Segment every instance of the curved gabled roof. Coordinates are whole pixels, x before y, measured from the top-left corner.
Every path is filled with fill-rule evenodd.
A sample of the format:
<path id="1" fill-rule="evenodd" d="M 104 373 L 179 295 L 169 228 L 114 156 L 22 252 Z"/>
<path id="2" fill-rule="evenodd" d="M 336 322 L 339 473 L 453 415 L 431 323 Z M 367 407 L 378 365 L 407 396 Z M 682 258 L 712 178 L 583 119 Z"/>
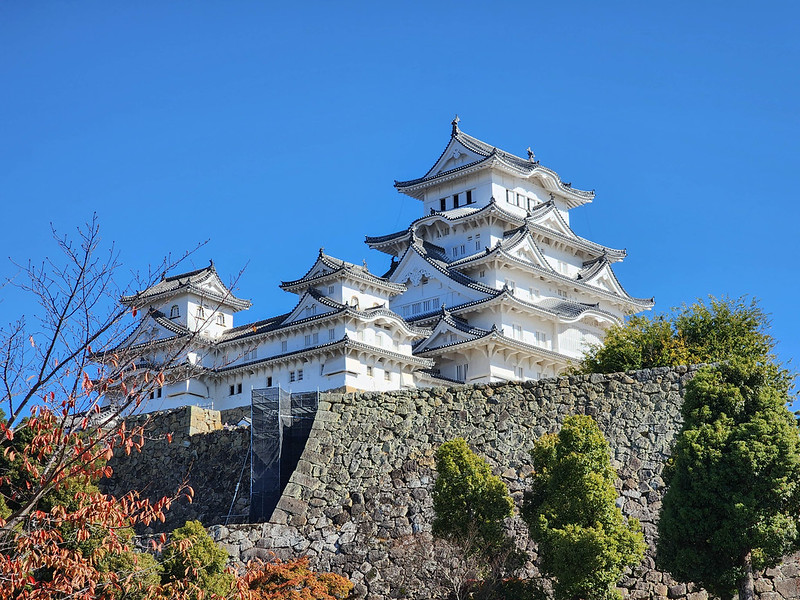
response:
<path id="1" fill-rule="evenodd" d="M 615 315 L 600 308 L 598 304 L 581 303 L 557 298 L 547 298 L 538 303 L 527 302 L 514 295 L 512 291 L 505 287 L 501 291 L 491 298 L 480 299 L 451 307 L 447 310 L 453 314 L 467 312 L 476 307 L 484 307 L 503 302 L 509 302 L 523 309 L 538 313 L 546 316 L 558 318 L 561 323 L 574 322 L 587 315 L 591 314 L 616 323 L 620 323 L 620 319 Z M 420 315 L 411 321 L 418 322 L 429 322 L 435 315 L 427 315 Z"/>
<path id="2" fill-rule="evenodd" d="M 479 208 L 469 208 L 441 211 L 433 211 L 428 215 L 415 220 L 412 224 L 412 227 L 417 227 L 421 225 L 427 225 L 437 220 L 455 222 L 468 221 L 490 215 L 499 215 L 503 217 L 510 223 L 516 225 L 521 225 L 524 221 L 524 217 L 521 217 L 507 210 L 492 196 L 487 204 Z"/>
<path id="3" fill-rule="evenodd" d="M 162 312 L 151 307 L 143 316 L 138 325 L 118 344 L 113 348 L 93 353 L 90 357 L 94 360 L 102 361 L 104 356 L 120 352 L 128 352 L 138 350 L 145 347 L 149 348 L 187 338 L 196 334 L 184 326 L 171 320 Z M 148 324 L 148 320 L 155 323 L 173 335 L 152 339 L 145 339 L 144 333 L 152 327 Z M 205 340 L 198 336 L 198 343 L 202 344 Z"/>
<path id="4" fill-rule="evenodd" d="M 510 251 L 528 239 L 541 263 L 539 269 L 552 274 L 556 273 L 536 243 L 527 227 L 523 227 L 507 232 L 504 240 L 498 242 L 495 246 L 462 258 L 450 263 L 450 268 L 460 268 L 484 262 L 498 256 L 502 256 L 513 262 L 517 263 L 526 268 L 537 266 L 510 254 Z"/>
<path id="5" fill-rule="evenodd" d="M 582 250 L 591 256 L 607 255 L 612 262 L 618 262 L 626 257 L 626 250 L 607 247 L 577 235 L 566 222 L 552 199 L 537 205 L 532 209 L 527 217 L 521 217 L 507 210 L 492 197 L 488 203 L 480 208 L 470 208 L 458 213 L 454 210 L 442 211 L 435 211 L 412 222 L 408 229 L 381 236 L 365 236 L 365 243 L 372 248 L 394 255 L 398 250 L 408 246 L 419 227 L 431 225 L 437 221 L 447 222 L 447 224 L 469 222 L 491 216 L 499 217 L 515 228 L 506 231 L 506 236 L 512 235 L 525 226 L 535 233 L 564 243 L 572 247 Z M 563 232 L 539 222 L 552 215 Z"/>
<path id="6" fill-rule="evenodd" d="M 652 308 L 655 303 L 655 299 L 632 298 L 623 287 L 619 281 L 611 266 L 611 262 L 606 254 L 584 264 L 584 268 L 577 274 L 577 279 L 585 285 L 591 286 L 591 289 L 603 289 L 591 283 L 606 276 L 614 293 L 621 295 L 646 308 Z"/>
<path id="7" fill-rule="evenodd" d="M 385 290 L 392 295 L 405 291 L 405 286 L 391 282 L 384 278 L 373 274 L 365 266 L 359 266 L 325 254 L 320 248 L 318 258 L 309 270 L 300 278 L 295 280 L 282 282 L 280 286 L 283 290 L 297 293 L 320 283 L 331 279 L 348 278 L 368 283 Z"/>
<path id="8" fill-rule="evenodd" d="M 453 345 L 457 343 L 472 340 L 487 335 L 491 331 L 485 329 L 469 325 L 467 321 L 454 315 L 442 305 L 438 319 L 435 324 L 431 327 L 432 331 L 431 335 L 427 338 L 414 345 L 414 353 L 422 353 L 426 351 Z M 448 331 L 461 333 L 469 337 L 434 345 L 439 337 Z"/>
<path id="9" fill-rule="evenodd" d="M 406 250 L 406 251 L 397 263 L 392 263 L 389 274 L 393 274 L 408 253 L 413 251 L 423 258 L 425 261 L 441 273 L 456 282 L 462 285 L 483 293 L 491 295 L 496 295 L 498 291 L 454 269 L 449 269 L 449 263 L 443 249 L 427 242 L 422 242 L 417 238 Z"/>
<path id="10" fill-rule="evenodd" d="M 384 307 L 376 307 L 360 310 L 346 304 L 339 303 L 321 294 L 317 290 L 309 289 L 302 296 L 293 310 L 282 315 L 254 323 L 238 326 L 225 331 L 219 339 L 221 343 L 235 342 L 256 336 L 261 336 L 298 326 L 302 326 L 319 321 L 325 321 L 335 317 L 344 316 L 350 316 L 364 320 L 373 320 L 380 317 L 390 318 L 398 323 L 405 331 L 407 335 L 414 337 L 424 337 L 431 334 L 429 329 L 411 324 L 396 313 Z M 307 296 L 311 296 L 321 304 L 333 310 L 290 321 L 286 321 L 304 301 Z"/>
<path id="11" fill-rule="evenodd" d="M 491 259 L 501 257 L 526 269 L 539 272 L 565 285 L 574 286 L 598 295 L 606 297 L 614 301 L 622 301 L 630 303 L 641 310 L 652 308 L 655 302 L 654 298 L 640 298 L 632 297 L 622 286 L 610 266 L 611 262 L 607 254 L 602 254 L 597 258 L 584 263 L 584 268 L 574 279 L 553 269 L 549 262 L 545 260 L 544 266 L 523 260 L 511 254 L 511 250 L 529 237 L 532 244 L 539 251 L 539 255 L 543 256 L 527 227 L 523 227 L 513 232 L 504 240 L 493 247 L 458 260 L 449 264 L 451 274 L 457 269 L 478 264 Z M 607 271 L 613 283 L 613 289 L 608 289 L 592 284 L 592 280 L 596 278 L 601 271 Z"/>
<path id="12" fill-rule="evenodd" d="M 522 350 L 531 355 L 539 355 L 545 358 L 555 360 L 562 364 L 568 358 L 556 352 L 548 349 L 506 336 L 503 332 L 494 327 L 484 334 L 470 339 L 462 340 L 436 347 L 423 350 L 419 353 L 419 356 L 439 355 L 444 354 L 454 349 L 474 346 L 479 345 L 485 345 L 488 341 L 493 341 L 518 350 Z"/>
<path id="13" fill-rule="evenodd" d="M 606 254 L 613 262 L 621 261 L 627 254 L 626 249 L 616 249 L 599 244 L 577 235 L 566 222 L 552 200 L 550 200 L 536 206 L 526 220 L 526 225 L 534 232 L 560 240 L 571 246 L 578 247 L 592 255 Z M 566 233 L 561 232 L 551 227 L 544 225 L 538 222 L 551 215 Z"/>
<path id="14" fill-rule="evenodd" d="M 556 172 L 531 159 L 525 159 L 490 145 L 461 131 L 456 121 L 454 121 L 450 140 L 445 149 L 434 164 L 423 177 L 406 181 L 395 181 L 395 186 L 399 191 L 415 197 L 419 197 L 419 191 L 431 184 L 450 178 L 454 175 L 491 166 L 502 166 L 522 177 L 538 176 L 550 183 L 552 187 L 567 199 L 568 206 L 572 207 L 591 202 L 594 197 L 594 191 L 573 189 L 570 183 L 564 183 Z M 477 155 L 478 159 L 445 171 L 435 171 L 450 148 L 457 144 Z"/>
<path id="15" fill-rule="evenodd" d="M 506 210 L 492 197 L 487 204 L 479 208 L 465 207 L 453 210 L 441 211 L 433 211 L 428 215 L 417 219 L 412 222 L 408 229 L 381 236 L 365 236 L 365 243 L 374 249 L 380 250 L 382 246 L 389 244 L 406 243 L 411 243 L 414 234 L 420 226 L 427 226 L 439 221 L 451 223 L 466 222 L 490 216 L 500 216 L 510 224 L 518 227 L 525 223 L 525 219 Z"/>
<path id="16" fill-rule="evenodd" d="M 165 275 L 162 280 L 144 290 L 132 295 L 124 296 L 120 299 L 121 303 L 130 306 L 142 306 L 155 300 L 164 300 L 179 294 L 191 292 L 220 304 L 238 310 L 248 309 L 251 305 L 251 301 L 234 297 L 232 291 L 221 281 L 212 260 L 208 267 L 168 277 Z"/>
<path id="17" fill-rule="evenodd" d="M 246 370 L 258 366 L 265 366 L 287 360 L 315 354 L 322 352 L 354 350 L 368 352 L 386 359 L 403 362 L 410 366 L 431 368 L 434 364 L 431 359 L 396 352 L 354 340 L 345 335 L 341 339 L 294 351 L 257 359 L 247 362 L 223 367 L 215 370 L 213 375 L 221 375 L 242 370 Z"/>

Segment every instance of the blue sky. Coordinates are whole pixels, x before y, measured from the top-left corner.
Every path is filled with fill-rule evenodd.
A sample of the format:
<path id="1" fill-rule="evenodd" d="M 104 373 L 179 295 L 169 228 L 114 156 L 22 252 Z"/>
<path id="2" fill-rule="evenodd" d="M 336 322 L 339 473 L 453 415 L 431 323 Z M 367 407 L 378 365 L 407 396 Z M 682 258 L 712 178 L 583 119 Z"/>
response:
<path id="1" fill-rule="evenodd" d="M 396 232 L 422 213 L 419 201 L 397 194 L 391 183 L 423 175 L 445 147 L 455 112 L 465 132 L 520 156 L 530 144 L 539 160 L 577 187 L 598 192 L 594 203 L 572 211 L 572 226 L 583 236 L 629 252 L 617 275 L 633 296 L 656 296 L 658 312 L 708 294 L 755 295 L 772 318 L 782 360 L 800 356 L 800 329 L 795 308 L 800 270 L 793 254 L 797 246 L 800 64 L 799 8 L 792 2 L 679 2 L 663 3 L 529 2 L 289 3 L 259 2 L 6 2 L 0 4 L 0 197 L 4 218 L 0 256 L 36 260 L 52 252 L 49 223 L 68 233 L 97 211 L 105 239 L 116 243 L 127 270 L 145 270 L 168 252 L 176 253 L 210 240 L 191 260 L 201 267 L 212 257 L 225 278 L 246 267 L 238 294 L 255 302 L 245 319 L 253 320 L 289 310 L 295 298 L 276 286 L 307 271 L 321 245 L 331 254 L 383 272 L 389 258 L 366 248 L 362 236 Z M 31 307 L 6 289 L 0 317 L 6 323 Z M 0 275 L 12 275 L 15 267 L 3 260 Z"/>

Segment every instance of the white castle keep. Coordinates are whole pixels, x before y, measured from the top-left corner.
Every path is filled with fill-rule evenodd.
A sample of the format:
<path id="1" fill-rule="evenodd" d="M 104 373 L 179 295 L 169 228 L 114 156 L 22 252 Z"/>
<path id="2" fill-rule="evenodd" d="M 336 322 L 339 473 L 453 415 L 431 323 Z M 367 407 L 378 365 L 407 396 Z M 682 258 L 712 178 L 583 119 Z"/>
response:
<path id="1" fill-rule="evenodd" d="M 445 151 L 422 178 L 394 183 L 398 191 L 421 201 L 424 215 L 403 231 L 365 239 L 369 247 L 391 255 L 391 266 L 383 276 L 327 255 L 321 250 L 312 267 L 301 278 L 279 285 L 299 298 L 292 311 L 269 319 L 234 326 L 234 315 L 252 304 L 234 296 L 211 266 L 171 277 L 121 301 L 143 312 L 141 324 L 122 346 L 142 348 L 140 362 L 157 364 L 178 347 L 177 363 L 168 369 L 163 387 L 151 395 L 148 411 L 194 404 L 222 409 L 249 404 L 251 389 L 279 386 L 290 392 L 322 390 L 366 390 L 383 391 L 458 383 L 479 383 L 552 377 L 580 358 L 587 344 L 600 343 L 608 326 L 622 323 L 624 316 L 653 307 L 653 299 L 632 298 L 623 288 L 611 268 L 627 254 L 578 236 L 569 226 L 569 211 L 592 201 L 595 193 L 576 189 L 538 162 L 529 148 L 527 159 L 504 152 L 460 131 L 457 116 Z"/>

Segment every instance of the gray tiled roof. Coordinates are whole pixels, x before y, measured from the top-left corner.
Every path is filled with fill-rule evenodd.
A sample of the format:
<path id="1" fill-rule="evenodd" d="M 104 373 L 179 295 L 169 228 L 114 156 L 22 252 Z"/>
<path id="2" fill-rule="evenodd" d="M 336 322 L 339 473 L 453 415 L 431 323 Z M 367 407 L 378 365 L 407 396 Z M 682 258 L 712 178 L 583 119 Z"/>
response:
<path id="1" fill-rule="evenodd" d="M 221 280 L 212 261 L 207 267 L 169 277 L 165 276 L 160 281 L 144 290 L 132 295 L 124 296 L 120 299 L 121 303 L 128 305 L 144 304 L 157 298 L 166 298 L 185 291 L 191 291 L 211 299 L 222 304 L 228 305 L 239 310 L 251 307 L 251 301 L 237 298 Z M 211 293 L 201 285 L 210 282 L 214 282 L 224 290 L 224 294 Z"/>
<path id="2" fill-rule="evenodd" d="M 314 346 L 280 354 L 261 358 L 244 363 L 226 366 L 215 370 L 217 374 L 227 373 L 239 369 L 246 369 L 258 365 L 271 363 L 306 354 L 312 354 L 321 350 L 346 349 L 351 348 L 370 352 L 388 358 L 424 367 L 430 367 L 434 365 L 432 360 L 412 355 L 403 354 L 354 340 L 345 335 L 343 338 Z"/>
<path id="3" fill-rule="evenodd" d="M 328 255 L 325 255 L 321 248 L 318 258 L 309 270 L 300 278 L 296 280 L 282 282 L 280 285 L 281 289 L 287 290 L 307 283 L 312 284 L 317 281 L 337 275 L 345 274 L 360 280 L 369 282 L 400 292 L 405 290 L 404 286 L 389 281 L 384 278 L 371 273 L 366 266 L 356 265 Z M 311 273 L 320 261 L 328 268 L 332 270 L 328 273 L 311 276 Z"/>
<path id="4" fill-rule="evenodd" d="M 311 288 L 306 293 L 322 304 L 332 309 L 331 311 L 318 314 L 289 322 L 285 321 L 294 311 L 268 319 L 235 327 L 224 332 L 219 341 L 224 342 L 236 341 L 263 334 L 344 314 L 366 319 L 378 316 L 384 316 L 395 319 L 404 325 L 411 333 L 422 336 L 431 334 L 429 329 L 416 326 L 408 322 L 396 313 L 384 307 L 372 307 L 361 310 L 348 305 L 339 303 Z M 297 306 L 304 302 L 302 297 Z"/>
<path id="5" fill-rule="evenodd" d="M 600 308 L 598 304 L 583 303 L 557 298 L 547 298 L 535 303 L 525 301 L 516 297 L 509 289 L 505 288 L 491 297 L 460 304 L 446 309 L 451 313 L 457 313 L 469 308 L 508 299 L 532 309 L 563 318 L 572 319 L 589 310 L 603 314 L 613 319 L 618 320 L 616 316 Z M 411 321 L 416 322 L 429 322 L 436 316 L 435 312 L 415 316 Z"/>
<path id="6" fill-rule="evenodd" d="M 442 273 L 458 283 L 479 291 L 492 295 L 496 295 L 498 291 L 463 274 L 455 269 L 449 268 L 449 262 L 442 249 L 426 242 L 414 244 L 413 246 L 422 257 L 430 264 Z"/>
<path id="7" fill-rule="evenodd" d="M 524 175 L 528 175 L 538 170 L 545 172 L 555 179 L 559 188 L 564 192 L 590 201 L 594 196 L 594 192 L 576 189 L 572 188 L 571 183 L 564 183 L 556 172 L 529 159 L 525 159 L 508 152 L 499 149 L 473 137 L 454 127 L 452 136 L 466 148 L 479 155 L 480 159 L 435 175 L 431 174 L 433 166 L 424 177 L 406 181 L 395 181 L 395 187 L 399 190 L 437 179 L 456 172 L 465 170 L 492 159 L 496 158 L 515 169 Z M 434 167 L 440 161 L 449 144 L 434 164 Z"/>
<path id="8" fill-rule="evenodd" d="M 627 253 L 625 249 L 616 249 L 599 244 L 577 235 L 565 221 L 564 226 L 570 231 L 572 235 L 565 235 L 549 227 L 532 222 L 534 219 L 552 210 L 558 215 L 559 220 L 563 221 L 558 212 L 553 201 L 550 200 L 535 207 L 530 216 L 526 221 L 526 226 L 532 230 L 563 241 L 573 246 L 576 246 L 590 253 L 599 255 L 604 254 L 608 255 L 612 261 L 619 261 L 623 259 Z"/>
<path id="9" fill-rule="evenodd" d="M 469 344 L 474 344 L 478 341 L 492 339 L 523 350 L 532 354 L 541 354 L 558 360 L 563 361 L 565 357 L 554 351 L 507 336 L 500 330 L 494 328 L 484 334 L 470 339 L 462 340 L 440 346 L 424 349 L 419 352 L 420 357 L 433 352 L 440 352 L 449 348 L 453 348 Z"/>

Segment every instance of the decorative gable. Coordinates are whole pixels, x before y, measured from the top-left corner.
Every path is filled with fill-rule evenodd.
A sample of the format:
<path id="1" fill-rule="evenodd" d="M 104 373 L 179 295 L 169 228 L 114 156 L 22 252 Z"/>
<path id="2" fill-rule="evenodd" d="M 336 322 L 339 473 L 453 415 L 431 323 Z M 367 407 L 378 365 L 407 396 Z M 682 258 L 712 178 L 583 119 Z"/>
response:
<path id="1" fill-rule="evenodd" d="M 571 238 L 578 238 L 575 234 L 563 219 L 556 208 L 552 206 L 552 208 L 539 217 L 535 217 L 531 219 L 531 222 L 535 224 L 546 228 Z"/>
<path id="2" fill-rule="evenodd" d="M 584 280 L 585 283 L 623 297 L 628 297 L 627 292 L 623 289 L 608 263 L 606 263 L 592 276 Z"/>
<path id="3" fill-rule="evenodd" d="M 472 333 L 462 330 L 449 321 L 453 318 L 443 315 L 435 326 L 431 335 L 415 347 L 415 352 L 418 353 L 428 350 L 475 339 L 479 337 L 476 333 Z M 486 333 L 478 329 L 477 333 Z"/>
<path id="4" fill-rule="evenodd" d="M 453 305 L 484 298 L 488 295 L 468 285 L 469 279 L 457 273 L 452 276 L 443 268 L 441 268 L 421 255 L 415 246 L 410 246 L 390 276 L 390 281 L 407 285 L 407 292 L 400 297 L 401 301 L 408 302 L 419 297 L 419 292 L 415 291 L 423 283 L 431 289 L 438 289 L 438 301 Z M 458 281 L 453 277 L 460 277 L 464 278 L 464 283 Z M 432 311 L 440 306 L 431 306 Z M 392 306 L 397 306 L 397 302 L 393 301 Z"/>
<path id="5" fill-rule="evenodd" d="M 122 348 L 145 344 L 156 343 L 160 341 L 189 333 L 185 327 L 167 318 L 161 311 L 149 310 L 144 315 L 138 325 L 124 341 L 118 346 Z"/>
<path id="6" fill-rule="evenodd" d="M 197 285 L 200 289 L 200 293 L 205 292 L 213 296 L 225 296 L 230 294 L 230 291 L 214 279 L 209 278 L 208 280 L 198 283 Z"/>
<path id="7" fill-rule="evenodd" d="M 313 297 L 310 293 L 305 292 L 298 303 L 283 322 L 284 325 L 323 314 L 334 312 L 334 309 Z"/>
<path id="8" fill-rule="evenodd" d="M 322 259 L 318 259 L 317 261 L 308 274 L 303 277 L 308 279 L 317 277 L 325 275 L 333 271 L 332 269 L 325 264 Z"/>
<path id="9" fill-rule="evenodd" d="M 551 271 L 550 265 L 533 239 L 529 232 L 518 243 L 507 250 L 508 254 L 518 259 Z"/>
<path id="10" fill-rule="evenodd" d="M 437 162 L 426 175 L 425 177 L 431 177 L 447 171 L 483 160 L 485 157 L 474 152 L 468 149 L 460 142 L 456 138 L 452 138 L 444 152 Z"/>

